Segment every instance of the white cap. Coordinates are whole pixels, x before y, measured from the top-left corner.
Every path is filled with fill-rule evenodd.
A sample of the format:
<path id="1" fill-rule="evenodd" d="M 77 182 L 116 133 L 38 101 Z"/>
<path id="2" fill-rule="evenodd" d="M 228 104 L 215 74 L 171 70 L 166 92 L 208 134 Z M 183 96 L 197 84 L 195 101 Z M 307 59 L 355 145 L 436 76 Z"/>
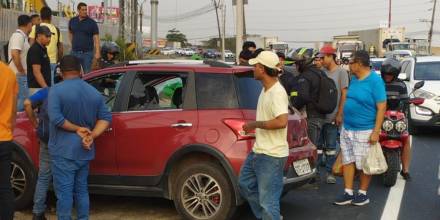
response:
<path id="1" fill-rule="evenodd" d="M 257 57 L 249 60 L 249 64 L 251 65 L 255 65 L 258 63 L 262 64 L 263 65 L 272 69 L 279 69 L 277 65 L 280 63 L 279 58 L 274 52 L 270 51 L 262 51 Z"/>

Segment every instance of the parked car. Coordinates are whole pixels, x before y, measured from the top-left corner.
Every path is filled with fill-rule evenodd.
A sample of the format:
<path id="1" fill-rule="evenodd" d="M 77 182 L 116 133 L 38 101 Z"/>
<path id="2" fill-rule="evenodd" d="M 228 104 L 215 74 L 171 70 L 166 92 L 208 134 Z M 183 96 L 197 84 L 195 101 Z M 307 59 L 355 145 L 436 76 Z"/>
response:
<path id="1" fill-rule="evenodd" d="M 189 48 L 184 48 L 183 51 L 183 55 L 187 56 L 191 56 L 195 54 L 195 51 L 193 49 Z"/>
<path id="2" fill-rule="evenodd" d="M 380 71 L 382 64 L 385 59 L 386 58 L 371 58 L 370 61 L 370 65 L 371 69 L 375 71 L 378 75 L 381 75 L 381 71 Z"/>
<path id="3" fill-rule="evenodd" d="M 235 58 L 234 52 L 233 54 L 230 50 L 229 50 L 225 50 L 225 58 Z"/>
<path id="4" fill-rule="evenodd" d="M 425 57 L 412 57 L 403 59 L 402 64 L 402 72 L 399 76 L 399 79 L 405 80 L 409 93 L 413 90 L 415 84 L 420 81 L 425 81 L 424 87 L 414 92 L 413 96 L 425 99 L 423 104 L 416 106 L 410 106 L 408 119 L 409 121 L 409 132 L 413 134 L 419 133 L 420 127 L 439 127 L 440 125 L 440 57 L 436 56 L 427 56 Z"/>
<path id="5" fill-rule="evenodd" d="M 216 55 L 217 51 L 214 49 L 207 49 L 206 51 L 205 49 L 204 55 L 203 53 L 204 58 L 208 58 L 213 59 L 217 58 L 217 53 Z"/>
<path id="6" fill-rule="evenodd" d="M 176 54 L 176 51 L 174 49 L 170 48 L 165 48 L 161 50 L 161 52 L 162 54 L 167 56 Z"/>
<path id="7" fill-rule="evenodd" d="M 254 134 L 244 134 L 242 127 L 245 122 L 255 120 L 257 100 L 262 88 L 261 84 L 253 78 L 253 67 L 235 67 L 217 62 L 182 60 L 145 60 L 130 62 L 120 66 L 99 70 L 84 76 L 84 80 L 101 92 L 107 106 L 112 113 L 112 124 L 104 134 L 95 140 L 96 156 L 90 165 L 89 186 L 90 193 L 136 196 L 161 197 L 173 200 L 179 213 L 187 219 L 229 219 L 233 214 L 236 207 L 244 202 L 240 196 L 237 181 L 240 168 L 251 149 L 255 140 Z M 24 208 L 31 204 L 37 175 L 39 146 L 35 131 L 24 113 L 19 113 L 15 133 L 15 150 L 12 158 L 13 170 L 11 178 L 15 194 L 17 208 Z M 285 169 L 284 192 L 305 184 L 315 176 L 316 168 L 316 148 L 309 140 L 307 133 L 307 121 L 296 111 L 289 115 L 288 132 L 289 154 Z"/>

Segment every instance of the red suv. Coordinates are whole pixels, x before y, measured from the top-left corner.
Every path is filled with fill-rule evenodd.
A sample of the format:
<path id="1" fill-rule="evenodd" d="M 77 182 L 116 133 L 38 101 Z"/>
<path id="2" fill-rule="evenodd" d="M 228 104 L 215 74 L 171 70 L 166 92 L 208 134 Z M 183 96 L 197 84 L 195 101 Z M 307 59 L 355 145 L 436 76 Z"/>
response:
<path id="1" fill-rule="evenodd" d="M 262 88 L 261 84 L 253 78 L 253 69 L 249 67 L 236 67 L 217 62 L 187 61 L 139 61 L 94 72 L 85 76 L 85 80 L 101 92 L 112 114 L 113 120 L 111 127 L 100 137 L 96 140 L 96 157 L 90 164 L 89 189 L 91 193 L 157 197 L 162 197 L 173 200 L 177 209 L 182 216 L 189 219 L 228 219 L 233 213 L 236 206 L 243 203 L 237 184 L 237 179 L 240 168 L 254 143 L 254 136 L 245 134 L 241 127 L 248 120 L 255 120 L 257 100 Z M 34 130 L 24 114 L 20 112 L 15 133 L 16 148 L 13 158 L 13 168 L 11 180 L 16 196 L 17 208 L 23 208 L 31 204 L 37 175 L 39 144 Z M 288 136 L 290 152 L 285 169 L 285 192 L 308 182 L 315 174 L 316 147 L 307 138 L 306 120 L 295 110 L 289 117 Z"/>

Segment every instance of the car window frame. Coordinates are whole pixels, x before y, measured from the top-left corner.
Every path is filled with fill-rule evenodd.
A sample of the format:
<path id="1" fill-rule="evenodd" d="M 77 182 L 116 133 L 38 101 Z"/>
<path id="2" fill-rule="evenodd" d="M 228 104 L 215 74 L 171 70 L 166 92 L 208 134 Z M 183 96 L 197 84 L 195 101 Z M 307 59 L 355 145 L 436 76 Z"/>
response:
<path id="1" fill-rule="evenodd" d="M 179 111 L 196 109 L 196 101 L 194 95 L 195 91 L 194 80 L 194 72 L 192 71 L 184 70 L 180 71 L 175 69 L 170 70 L 164 69 L 156 70 L 158 69 L 145 69 L 143 70 L 138 70 L 130 72 L 125 85 L 124 89 L 124 93 L 121 97 L 121 101 L 120 112 L 125 113 L 146 112 L 175 111 Z M 138 73 L 145 73 L 150 72 L 153 74 L 175 75 L 179 75 L 186 78 L 186 87 L 183 88 L 183 100 L 182 107 L 177 109 L 150 109 L 131 111 L 128 110 L 129 100 L 131 93 L 132 87 Z"/>
<path id="2" fill-rule="evenodd" d="M 86 79 L 85 81 L 94 88 L 96 89 L 90 82 L 110 75 L 121 74 L 121 76 L 119 88 L 116 92 L 115 100 L 111 110 L 110 110 L 113 114 L 113 112 L 117 112 L 119 111 L 122 97 L 121 96 L 121 91 L 127 79 L 127 71 L 109 71 L 111 72 L 106 72 L 97 76 L 90 78 Z M 98 91 L 100 94 L 102 93 Z"/>

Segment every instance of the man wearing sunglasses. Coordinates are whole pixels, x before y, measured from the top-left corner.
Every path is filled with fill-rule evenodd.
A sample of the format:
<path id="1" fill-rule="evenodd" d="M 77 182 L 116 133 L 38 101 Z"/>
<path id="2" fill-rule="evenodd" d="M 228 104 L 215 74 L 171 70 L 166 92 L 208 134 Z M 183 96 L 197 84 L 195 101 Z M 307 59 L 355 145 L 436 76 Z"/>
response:
<path id="1" fill-rule="evenodd" d="M 351 205 L 361 206 L 369 203 L 367 192 L 371 177 L 363 173 L 362 168 L 362 160 L 368 153 L 372 145 L 377 143 L 386 108 L 386 95 L 384 82 L 375 72 L 370 70 L 370 58 L 367 51 L 357 51 L 350 61 L 350 70 L 354 75 L 348 88 L 346 100 L 343 110 L 343 125 L 340 137 L 340 144 L 342 156 L 343 171 L 345 191 L 344 194 L 337 198 L 334 204 L 339 205 Z M 355 172 L 357 169 L 360 173 L 360 189 L 357 194 L 353 194 L 353 185 Z"/>

